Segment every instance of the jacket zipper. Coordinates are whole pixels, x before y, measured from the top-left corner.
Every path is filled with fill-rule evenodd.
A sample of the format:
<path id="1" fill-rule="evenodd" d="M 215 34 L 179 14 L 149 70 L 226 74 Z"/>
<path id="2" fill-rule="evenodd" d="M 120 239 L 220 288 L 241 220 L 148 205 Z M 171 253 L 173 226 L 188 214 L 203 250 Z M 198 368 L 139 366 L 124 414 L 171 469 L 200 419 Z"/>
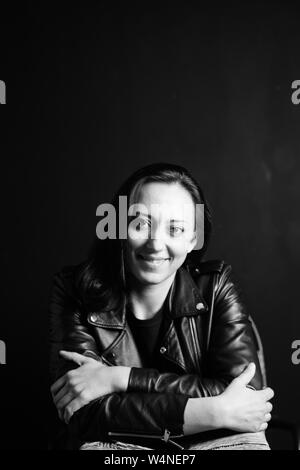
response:
<path id="1" fill-rule="evenodd" d="M 201 355 L 199 345 L 196 339 L 197 337 L 197 332 L 195 323 L 195 319 L 192 315 L 190 318 L 189 316 L 191 327 L 192 337 L 196 354 L 196 368 L 199 373 L 200 371 L 200 364 L 198 363 L 198 359 L 200 359 Z"/>
<path id="2" fill-rule="evenodd" d="M 152 438 L 161 440 L 167 443 L 173 444 L 175 446 L 181 449 L 185 449 L 182 446 L 170 439 L 170 431 L 166 429 L 163 436 L 157 435 L 147 434 L 143 434 L 120 432 L 108 432 L 108 435 L 112 437 L 114 436 L 117 437 L 137 437 Z M 178 437 L 182 437 L 185 435 L 183 434 L 179 434 L 181 435 L 177 435 L 171 436 L 174 438 Z"/>

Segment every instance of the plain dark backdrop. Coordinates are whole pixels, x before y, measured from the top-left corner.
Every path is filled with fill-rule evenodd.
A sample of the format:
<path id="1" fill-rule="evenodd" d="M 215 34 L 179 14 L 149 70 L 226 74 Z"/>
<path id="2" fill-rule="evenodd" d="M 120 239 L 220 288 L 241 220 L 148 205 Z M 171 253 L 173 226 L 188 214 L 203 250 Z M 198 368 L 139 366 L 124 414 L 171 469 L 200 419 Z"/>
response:
<path id="1" fill-rule="evenodd" d="M 47 349 L 48 345 L 47 304 L 52 275 L 63 266 L 82 261 L 95 234 L 97 205 L 111 199 L 112 193 L 128 174 L 140 166 L 153 162 L 168 161 L 186 166 L 201 183 L 213 209 L 214 235 L 206 258 L 221 258 L 230 263 L 246 297 L 248 309 L 256 321 L 264 341 L 269 383 L 275 390 L 274 412 L 300 422 L 299 389 L 300 366 L 291 363 L 292 341 L 300 338 L 299 299 L 300 224 L 299 141 L 300 107 L 291 103 L 291 83 L 300 77 L 300 36 L 297 10 L 286 2 L 233 4 L 212 7 L 180 5 L 142 7 L 138 4 L 121 7 L 104 5 L 66 8 L 59 6 L 24 2 L 22 6 L 1 15 L 1 59 L 0 78 L 7 84 L 7 105 L 0 108 L 1 196 L 1 299 L 0 338 L 7 343 L 7 365 L 0 367 L 1 448 L 46 448 L 49 425 L 47 411 L 49 402 Z"/>

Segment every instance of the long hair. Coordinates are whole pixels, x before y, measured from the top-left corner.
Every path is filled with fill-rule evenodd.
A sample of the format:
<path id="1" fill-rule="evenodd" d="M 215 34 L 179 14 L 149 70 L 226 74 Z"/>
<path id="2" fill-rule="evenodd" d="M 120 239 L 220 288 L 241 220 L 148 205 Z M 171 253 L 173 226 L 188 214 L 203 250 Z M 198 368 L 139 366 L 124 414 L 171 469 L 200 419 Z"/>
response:
<path id="1" fill-rule="evenodd" d="M 118 307 L 126 292 L 125 271 L 122 240 L 109 238 L 102 240 L 96 237 L 85 262 L 81 264 L 76 277 L 76 284 L 83 302 L 87 307 L 96 309 L 111 310 Z M 204 241 L 201 249 L 191 251 L 187 256 L 183 266 L 189 268 L 198 264 L 203 258 L 207 250 L 212 230 L 212 219 L 210 207 L 199 184 L 184 167 L 168 163 L 155 163 L 141 168 L 134 172 L 121 186 L 114 196 L 112 202 L 116 215 L 116 233 L 119 234 L 119 196 L 127 196 L 127 210 L 144 184 L 152 182 L 178 183 L 188 191 L 195 204 L 204 204 Z"/>

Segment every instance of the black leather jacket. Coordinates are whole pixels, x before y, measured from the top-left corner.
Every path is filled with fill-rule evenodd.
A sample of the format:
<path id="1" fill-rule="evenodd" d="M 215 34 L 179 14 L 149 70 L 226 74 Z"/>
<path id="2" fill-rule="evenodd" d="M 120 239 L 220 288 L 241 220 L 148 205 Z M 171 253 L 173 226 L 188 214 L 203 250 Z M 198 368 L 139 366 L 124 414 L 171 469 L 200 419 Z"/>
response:
<path id="1" fill-rule="evenodd" d="M 257 390 L 263 386 L 251 324 L 235 281 L 233 280 L 231 266 L 219 260 L 201 262 L 198 267 L 191 270 L 181 267 L 177 272 L 175 282 L 168 295 L 169 309 L 171 320 L 160 346 L 160 352 L 164 360 L 164 370 L 142 368 L 141 360 L 126 319 L 125 305 L 117 311 L 85 311 L 76 294 L 73 281 L 75 267 L 67 267 L 55 275 L 50 301 L 51 339 L 51 383 L 73 367 L 72 363 L 59 357 L 58 351 L 62 349 L 79 352 L 101 360 L 108 365 L 122 365 L 131 367 L 127 392 L 115 393 L 103 396 L 82 408 L 73 415 L 68 426 L 70 434 L 79 438 L 79 442 L 105 440 L 112 438 L 122 439 L 125 435 L 155 436 L 167 439 L 183 435 L 183 414 L 188 398 L 214 396 L 222 393 L 230 382 L 241 373 L 249 362 L 256 362 L 256 374 L 251 383 Z M 208 332 L 213 279 L 215 279 L 214 302 L 209 348 L 206 352 Z"/>

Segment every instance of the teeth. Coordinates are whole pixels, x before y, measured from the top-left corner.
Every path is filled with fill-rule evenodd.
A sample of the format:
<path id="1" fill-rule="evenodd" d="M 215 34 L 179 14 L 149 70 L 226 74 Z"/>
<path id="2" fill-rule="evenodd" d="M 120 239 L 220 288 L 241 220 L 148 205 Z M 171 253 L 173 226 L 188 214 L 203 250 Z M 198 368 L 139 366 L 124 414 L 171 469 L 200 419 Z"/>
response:
<path id="1" fill-rule="evenodd" d="M 156 265 L 158 265 L 167 260 L 168 259 L 162 259 L 164 258 L 158 259 L 156 260 L 152 259 L 142 256 L 141 256 L 143 260 L 147 261 L 149 263 Z"/>

